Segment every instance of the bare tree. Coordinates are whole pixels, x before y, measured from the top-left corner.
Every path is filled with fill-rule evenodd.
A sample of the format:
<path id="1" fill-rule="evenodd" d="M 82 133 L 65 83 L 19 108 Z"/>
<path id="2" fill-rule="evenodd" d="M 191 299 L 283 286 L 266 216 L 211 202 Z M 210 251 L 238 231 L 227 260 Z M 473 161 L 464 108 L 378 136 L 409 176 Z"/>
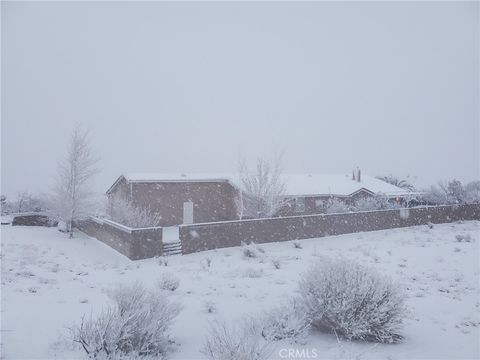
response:
<path id="1" fill-rule="evenodd" d="M 47 203 L 46 199 L 42 196 L 35 196 L 26 191 L 22 191 L 17 193 L 17 199 L 12 205 L 13 211 L 18 213 L 33 212 L 38 212 L 42 211 L 47 210 Z"/>
<path id="2" fill-rule="evenodd" d="M 460 181 L 455 179 L 446 182 L 442 181 L 438 183 L 438 187 L 436 186 L 431 186 L 430 190 L 425 193 L 424 198 L 429 204 L 433 204 L 437 205 L 442 204 L 463 204 L 467 202 L 468 193 L 466 189 Z M 468 184 L 470 189 L 472 183 Z M 472 195 L 472 192 L 469 193 Z"/>
<path id="3" fill-rule="evenodd" d="M 285 195 L 285 183 L 282 178 L 281 159 L 281 155 L 276 155 L 272 160 L 258 157 L 255 171 L 250 172 L 244 160 L 240 161 L 239 168 L 239 179 L 241 188 L 239 192 L 239 201 L 238 205 L 240 217 L 261 218 L 275 216 L 280 209 L 286 204 Z"/>
<path id="4" fill-rule="evenodd" d="M 88 132 L 83 130 L 78 124 L 72 133 L 66 157 L 59 165 L 58 175 L 52 199 L 52 206 L 55 213 L 66 225 L 66 229 L 73 237 L 73 222 L 83 218 L 88 214 L 93 195 L 89 188 L 89 182 L 98 170 L 96 167 L 98 160 L 93 154 L 90 147 L 88 136 Z"/>

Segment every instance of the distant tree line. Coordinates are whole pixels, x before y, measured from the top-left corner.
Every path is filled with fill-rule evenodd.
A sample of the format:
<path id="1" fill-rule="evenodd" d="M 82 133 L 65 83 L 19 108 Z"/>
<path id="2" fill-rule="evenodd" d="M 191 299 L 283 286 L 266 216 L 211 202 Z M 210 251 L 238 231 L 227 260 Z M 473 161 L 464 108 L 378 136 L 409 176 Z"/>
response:
<path id="1" fill-rule="evenodd" d="M 5 215 L 17 213 L 36 212 L 40 212 L 47 211 L 49 207 L 48 202 L 45 196 L 38 195 L 34 195 L 26 191 L 21 191 L 23 192 L 18 192 L 14 200 L 10 201 L 6 196 L 2 195 L 0 196 L 1 206 L 1 211 L 2 215 Z"/>

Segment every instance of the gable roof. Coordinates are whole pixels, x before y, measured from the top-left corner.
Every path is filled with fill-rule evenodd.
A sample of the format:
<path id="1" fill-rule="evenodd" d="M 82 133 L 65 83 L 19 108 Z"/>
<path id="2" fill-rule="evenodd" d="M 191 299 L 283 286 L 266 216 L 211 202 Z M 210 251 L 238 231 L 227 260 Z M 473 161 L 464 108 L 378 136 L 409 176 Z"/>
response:
<path id="1" fill-rule="evenodd" d="M 378 193 L 382 193 L 390 197 L 410 195 L 414 193 L 367 175 L 361 175 L 361 181 L 352 180 L 351 174 L 283 174 L 282 176 L 285 182 L 286 191 L 286 195 L 291 197 L 296 196 L 326 196 L 330 195 L 341 196 L 350 196 L 362 190 L 362 189 L 374 194 Z M 127 173 L 120 176 L 114 184 L 107 190 L 107 194 L 111 192 L 122 179 L 125 179 L 127 183 L 164 182 L 229 182 L 234 186 L 238 187 L 239 183 L 238 175 L 221 173 L 213 174 L 188 174 L 168 173 L 164 174 L 152 173 Z"/>

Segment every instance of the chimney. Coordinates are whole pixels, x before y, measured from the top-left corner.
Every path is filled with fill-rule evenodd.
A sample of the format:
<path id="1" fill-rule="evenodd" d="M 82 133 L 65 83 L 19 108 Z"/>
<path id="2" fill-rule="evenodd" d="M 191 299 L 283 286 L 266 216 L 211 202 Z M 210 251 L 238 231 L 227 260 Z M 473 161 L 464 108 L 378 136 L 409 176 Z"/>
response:
<path id="1" fill-rule="evenodd" d="M 356 180 L 355 177 L 355 171 L 353 168 L 352 173 L 352 180 L 355 181 Z"/>
<path id="2" fill-rule="evenodd" d="M 361 172 L 360 168 L 357 168 L 358 175 L 357 176 L 357 181 L 360 182 L 361 182 Z"/>

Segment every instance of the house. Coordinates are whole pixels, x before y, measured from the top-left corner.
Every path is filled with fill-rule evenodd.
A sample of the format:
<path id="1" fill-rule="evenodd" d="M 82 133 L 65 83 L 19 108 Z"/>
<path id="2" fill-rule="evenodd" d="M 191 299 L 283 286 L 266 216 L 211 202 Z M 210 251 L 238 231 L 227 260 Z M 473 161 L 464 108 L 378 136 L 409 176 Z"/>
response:
<path id="1" fill-rule="evenodd" d="M 120 176 L 108 190 L 107 195 L 110 201 L 119 196 L 125 198 L 137 207 L 147 208 L 161 217 L 160 226 L 172 226 L 183 224 L 235 220 L 239 219 L 238 203 L 237 199 L 240 192 L 237 177 L 228 174 L 147 174 L 129 173 Z M 353 174 L 282 174 L 286 187 L 285 200 L 287 205 L 279 211 L 279 216 L 290 216 L 323 213 L 328 200 L 334 198 L 351 204 L 361 198 L 370 197 L 380 193 L 393 202 L 401 202 L 413 193 L 367 175 L 360 175 L 359 171 Z"/>
<path id="2" fill-rule="evenodd" d="M 107 191 L 109 202 L 118 196 L 125 198 L 136 207 L 147 208 L 153 213 L 160 215 L 160 226 L 173 226 L 181 224 L 223 221 L 238 219 L 237 208 L 235 202 L 238 192 L 235 186 L 223 175 L 218 176 L 210 174 L 196 174 L 192 175 L 182 174 L 148 174 L 128 173 L 120 176 Z"/>
<path id="3" fill-rule="evenodd" d="M 404 203 L 417 194 L 390 184 L 377 178 L 362 174 L 358 171 L 353 174 L 290 174 L 285 176 L 286 186 L 286 199 L 290 206 L 284 208 L 281 212 L 282 216 L 302 215 L 324 213 L 329 200 L 336 199 L 348 204 L 353 204 L 360 199 L 365 198 L 372 197 L 378 194 L 386 197 L 391 203 Z"/>

